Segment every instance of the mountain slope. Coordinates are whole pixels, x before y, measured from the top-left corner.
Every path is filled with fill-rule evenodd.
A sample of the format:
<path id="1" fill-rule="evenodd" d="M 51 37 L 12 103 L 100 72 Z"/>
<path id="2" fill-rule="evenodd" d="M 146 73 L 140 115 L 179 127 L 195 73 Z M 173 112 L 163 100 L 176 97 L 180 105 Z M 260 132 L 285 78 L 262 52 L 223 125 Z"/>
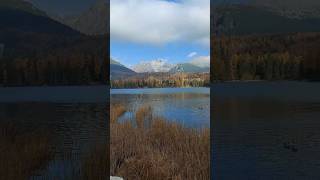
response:
<path id="1" fill-rule="evenodd" d="M 209 72 L 209 67 L 201 67 L 194 65 L 190 63 L 180 63 L 182 64 L 178 64 L 171 69 L 170 70 L 169 72 L 172 73 L 182 72 L 189 73 L 196 73 Z"/>
<path id="2" fill-rule="evenodd" d="M 65 35 L 79 34 L 78 32 L 47 17 L 43 16 L 34 15 L 34 14 L 16 9 L 10 8 L 0 7 L 0 26 L 1 30 L 8 29 L 22 31 L 25 33 L 29 32 L 32 33 L 60 34 Z"/>
<path id="3" fill-rule="evenodd" d="M 171 64 L 167 63 L 167 61 L 159 59 L 160 60 L 156 60 L 145 62 L 141 62 L 133 67 L 133 69 L 134 71 L 139 73 L 152 72 L 167 72 L 174 66 Z"/>
<path id="4" fill-rule="evenodd" d="M 136 74 L 137 73 L 132 70 L 128 68 L 116 61 L 112 59 L 110 59 L 110 78 L 112 79 L 116 79 Z"/>
<path id="5" fill-rule="evenodd" d="M 109 9 L 107 1 L 103 0 L 98 0 L 91 8 L 84 12 L 79 16 L 68 17 L 57 19 L 58 20 L 63 23 L 85 34 L 90 35 L 102 35 L 107 33 L 109 28 L 107 22 L 109 21 L 108 16 L 108 9 Z"/>
<path id="6" fill-rule="evenodd" d="M 190 61 L 189 63 L 196 66 L 204 68 L 209 68 L 210 66 L 210 56 L 199 56 L 195 58 Z"/>
<path id="7" fill-rule="evenodd" d="M 112 59 L 110 60 L 110 64 L 124 66 L 122 64 L 117 61 L 116 61 Z"/>
<path id="8" fill-rule="evenodd" d="M 40 15 L 35 12 L 42 12 L 26 2 L 21 3 L 26 5 L 22 7 L 32 7 L 33 13 L 28 10 L 24 8 L 20 8 L 21 6 L 18 0 L 13 0 L 17 4 L 4 5 L 1 0 L 0 7 L 0 44 L 4 44 L 5 48 L 4 54 L 7 56 L 23 56 L 32 54 L 37 53 L 43 53 L 52 50 L 53 48 L 62 47 L 66 45 L 71 40 L 83 36 L 78 32 L 69 27 L 51 19 L 44 15 Z"/>
<path id="9" fill-rule="evenodd" d="M 18 10 L 30 13 L 36 15 L 42 16 L 46 16 L 46 13 L 36 8 L 30 3 L 26 1 L 18 0 L 1 0 L 0 3 L 0 8 L 9 8 Z"/>

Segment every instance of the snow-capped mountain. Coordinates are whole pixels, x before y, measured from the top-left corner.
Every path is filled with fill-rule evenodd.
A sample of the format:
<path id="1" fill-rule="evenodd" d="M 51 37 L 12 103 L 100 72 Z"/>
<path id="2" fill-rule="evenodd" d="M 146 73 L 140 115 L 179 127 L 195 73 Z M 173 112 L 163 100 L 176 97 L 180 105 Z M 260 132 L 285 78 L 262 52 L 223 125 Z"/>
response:
<path id="1" fill-rule="evenodd" d="M 210 56 L 200 56 L 196 57 L 190 61 L 186 63 L 181 63 L 176 65 L 172 68 L 171 68 L 170 72 L 173 73 L 181 72 L 192 73 L 196 73 L 209 72 L 210 70 Z"/>
<path id="2" fill-rule="evenodd" d="M 207 72 L 211 71 L 209 69 L 211 68 L 207 67 L 202 67 L 189 63 L 180 63 L 182 64 L 178 64 L 171 69 L 170 72 L 171 73 L 183 72 L 188 73 L 197 73 Z"/>
<path id="3" fill-rule="evenodd" d="M 175 66 L 169 63 L 166 60 L 160 59 L 157 60 L 149 61 L 148 62 L 144 61 L 145 62 L 140 62 L 140 63 L 134 66 L 133 67 L 132 69 L 136 72 L 140 73 L 151 72 L 169 72 L 171 68 L 172 68 Z"/>

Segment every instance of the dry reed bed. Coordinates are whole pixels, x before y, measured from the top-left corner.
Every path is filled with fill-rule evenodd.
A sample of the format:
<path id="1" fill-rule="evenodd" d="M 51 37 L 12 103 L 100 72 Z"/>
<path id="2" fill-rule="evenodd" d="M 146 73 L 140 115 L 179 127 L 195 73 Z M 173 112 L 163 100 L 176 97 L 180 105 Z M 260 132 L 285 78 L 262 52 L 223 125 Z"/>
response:
<path id="1" fill-rule="evenodd" d="M 117 122 L 118 117 L 119 117 L 125 113 L 126 111 L 125 107 L 122 105 L 117 104 L 115 105 L 110 106 L 110 123 L 114 123 Z"/>
<path id="2" fill-rule="evenodd" d="M 49 135 L 44 131 L 25 132 L 12 124 L 1 124 L 0 129 L 0 179 L 28 179 L 38 171 L 46 167 L 47 163 L 49 162 L 52 157 L 52 150 Z"/>
<path id="3" fill-rule="evenodd" d="M 47 130 L 43 130 L 37 129 L 33 131 L 18 127 L 15 123 L 0 123 L 0 180 L 22 180 L 29 179 L 33 176 L 41 176 L 42 170 L 46 169 L 50 161 L 53 160 L 54 152 L 52 134 Z M 109 154 L 108 147 L 105 143 L 101 145 L 97 145 L 90 153 L 88 157 L 82 160 L 82 167 L 80 172 L 73 172 L 73 177 L 64 177 L 67 178 L 89 180 L 104 180 L 109 178 Z M 50 179 L 55 177 L 43 177 Z"/>
<path id="4" fill-rule="evenodd" d="M 87 158 L 83 160 L 82 171 L 81 179 L 86 180 L 105 180 L 109 179 L 109 170 L 108 172 L 109 166 L 109 155 L 108 146 L 106 145 L 97 145 Z"/>
<path id="5" fill-rule="evenodd" d="M 111 130 L 110 149 L 110 171 L 111 175 L 121 176 L 129 180 L 164 180 L 168 179 L 181 180 L 207 180 L 211 177 L 209 176 L 210 152 L 210 138 L 209 129 L 198 130 L 186 128 L 176 123 L 169 122 L 162 118 L 152 116 L 152 108 L 149 106 L 142 106 L 136 113 L 135 123 L 128 121 L 123 123 L 119 123 L 115 121 L 111 121 L 110 130 Z M 125 109 L 124 107 L 120 108 L 117 109 Z"/>

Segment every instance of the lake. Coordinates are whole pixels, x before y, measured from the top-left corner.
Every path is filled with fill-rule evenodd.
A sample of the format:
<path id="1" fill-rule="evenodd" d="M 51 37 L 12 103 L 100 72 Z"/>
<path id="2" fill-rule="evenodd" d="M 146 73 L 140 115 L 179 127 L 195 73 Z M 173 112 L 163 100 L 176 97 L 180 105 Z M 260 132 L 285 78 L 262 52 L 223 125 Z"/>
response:
<path id="1" fill-rule="evenodd" d="M 107 130 L 108 116 L 106 111 L 108 103 L 108 87 L 104 86 L 64 86 L 60 87 L 20 87 L 0 88 L 0 124 L 10 123 L 17 127 L 22 131 L 33 132 L 35 129 L 46 130 L 53 139 L 52 148 L 54 152 L 54 156 L 45 169 L 37 173 L 32 179 L 64 179 L 77 178 L 76 174 L 80 171 L 82 160 L 88 157 L 93 149 L 99 145 L 106 146 L 107 140 Z"/>
<path id="2" fill-rule="evenodd" d="M 124 121 L 133 117 L 135 110 L 144 104 L 152 105 L 155 114 L 188 127 L 201 128 L 211 126 L 212 146 L 212 179 L 320 179 L 320 95 L 320 83 L 304 82 L 233 82 L 215 84 L 210 88 L 177 88 L 145 89 L 112 89 L 110 96 L 112 103 L 125 103 L 130 110 L 120 119 Z M 58 179 L 69 177 L 80 168 L 82 159 L 89 155 L 92 149 L 97 145 L 106 143 L 108 118 L 105 110 L 108 104 L 108 88 L 104 86 L 93 86 L 89 87 L 34 87 L 0 88 L 0 123 L 12 122 L 27 131 L 35 129 L 47 129 L 54 137 L 54 158 L 43 171 L 32 179 L 42 179 L 46 177 L 54 177 Z M 212 119 L 210 124 L 210 115 Z"/>
<path id="3" fill-rule="evenodd" d="M 211 103 L 212 113 L 211 131 L 212 141 L 212 177 L 219 180 L 230 179 L 267 179 L 320 179 L 320 94 L 320 83 L 306 82 L 233 82 L 214 84 L 211 89 L 211 93 L 212 99 Z"/>
<path id="4" fill-rule="evenodd" d="M 133 119 L 135 115 L 134 114 L 138 108 L 144 105 L 150 105 L 153 109 L 153 113 L 154 115 L 166 118 L 168 121 L 177 122 L 181 124 L 186 127 L 201 128 L 210 127 L 210 88 L 146 88 L 144 89 L 113 89 L 110 91 L 111 95 L 110 96 L 111 104 L 125 104 L 128 110 L 119 120 L 122 121 Z"/>

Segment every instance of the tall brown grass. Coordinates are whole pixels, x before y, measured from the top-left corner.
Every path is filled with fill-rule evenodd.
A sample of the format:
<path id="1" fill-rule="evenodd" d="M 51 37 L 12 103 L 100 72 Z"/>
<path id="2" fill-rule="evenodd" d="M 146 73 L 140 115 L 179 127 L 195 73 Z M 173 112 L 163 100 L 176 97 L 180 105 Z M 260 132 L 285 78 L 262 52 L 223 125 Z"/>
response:
<path id="1" fill-rule="evenodd" d="M 150 125 L 150 123 L 152 120 L 152 110 L 151 106 L 147 105 L 143 105 L 145 106 L 140 107 L 135 114 L 135 118 L 137 127 L 140 128 L 144 128 L 146 126 Z"/>
<path id="2" fill-rule="evenodd" d="M 111 135 L 110 142 L 110 174 L 123 177 L 129 180 L 164 180 L 168 179 L 179 180 L 208 180 L 210 177 L 210 171 L 209 167 L 210 161 L 210 138 L 209 129 L 196 130 L 184 127 L 176 123 L 169 122 L 163 118 L 152 116 L 152 107 L 144 106 L 136 111 L 136 127 L 132 121 L 127 121 L 123 123 L 112 123 L 110 126 Z M 149 121 L 149 126 L 143 126 L 147 123 L 144 121 Z"/>
<path id="3" fill-rule="evenodd" d="M 94 149 L 86 159 L 84 159 L 82 166 L 82 172 L 81 179 L 86 180 L 105 180 L 109 179 L 109 155 L 108 146 L 106 145 L 97 145 Z"/>
<path id="4" fill-rule="evenodd" d="M 126 108 L 122 105 L 118 104 L 116 105 L 114 105 L 110 106 L 110 123 L 116 123 L 118 118 L 126 112 Z"/>
<path id="5" fill-rule="evenodd" d="M 45 168 L 48 163 L 52 157 L 53 151 L 52 153 L 51 142 L 50 137 L 47 132 L 38 130 L 32 132 L 23 130 L 19 128 L 13 124 L 1 124 L 0 129 L 0 179 L 11 179 L 20 180 L 28 179 L 37 172 L 42 169 Z"/>

